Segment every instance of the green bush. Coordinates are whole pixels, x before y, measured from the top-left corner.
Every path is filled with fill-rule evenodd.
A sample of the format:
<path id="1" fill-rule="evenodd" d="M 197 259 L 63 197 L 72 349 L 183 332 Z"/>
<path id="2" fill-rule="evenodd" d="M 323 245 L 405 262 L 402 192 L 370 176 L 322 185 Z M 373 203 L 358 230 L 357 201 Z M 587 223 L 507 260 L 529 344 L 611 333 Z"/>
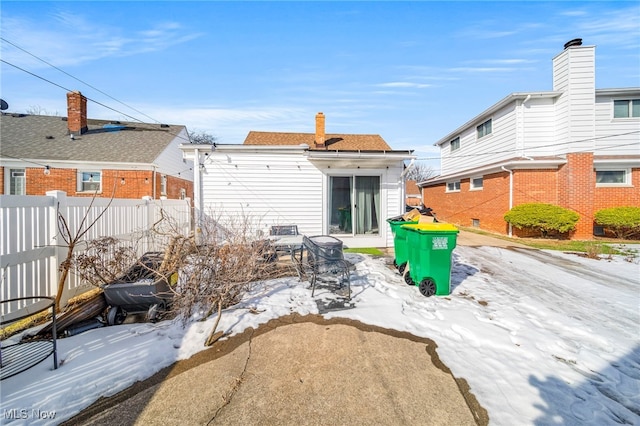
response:
<path id="1" fill-rule="evenodd" d="M 504 215 L 504 220 L 513 226 L 520 229 L 529 229 L 537 231 L 544 237 L 550 234 L 566 233 L 575 229 L 575 226 L 579 219 L 579 215 L 574 211 L 550 204 L 534 203 L 528 203 L 516 206 Z"/>
<path id="2" fill-rule="evenodd" d="M 640 233 L 640 207 L 635 207 L 627 206 L 625 207 L 618 207 L 603 209 L 596 212 L 594 220 L 596 224 L 600 225 L 612 232 L 619 238 L 629 238 Z"/>

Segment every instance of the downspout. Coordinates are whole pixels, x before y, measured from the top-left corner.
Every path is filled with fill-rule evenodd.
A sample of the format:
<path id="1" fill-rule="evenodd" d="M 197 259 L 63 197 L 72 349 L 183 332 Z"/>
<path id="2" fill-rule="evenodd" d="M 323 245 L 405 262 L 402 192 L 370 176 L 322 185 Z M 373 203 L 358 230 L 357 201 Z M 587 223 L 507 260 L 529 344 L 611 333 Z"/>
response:
<path id="1" fill-rule="evenodd" d="M 153 171 L 152 182 L 152 199 L 156 200 L 156 178 L 157 172 L 156 167 L 154 164 L 152 167 Z"/>
<path id="2" fill-rule="evenodd" d="M 509 210 L 511 210 L 513 206 L 513 170 L 508 169 L 503 166 L 502 165 L 501 169 L 509 173 Z M 511 223 L 509 223 L 508 234 L 509 237 L 512 237 L 512 227 Z"/>
<path id="3" fill-rule="evenodd" d="M 196 244 L 199 244 L 200 242 L 202 231 L 202 213 L 203 205 L 202 207 L 201 186 L 201 174 L 202 172 L 200 162 L 199 150 L 195 147 L 194 152 L 194 205 L 196 210 L 195 215 L 195 234 Z"/>

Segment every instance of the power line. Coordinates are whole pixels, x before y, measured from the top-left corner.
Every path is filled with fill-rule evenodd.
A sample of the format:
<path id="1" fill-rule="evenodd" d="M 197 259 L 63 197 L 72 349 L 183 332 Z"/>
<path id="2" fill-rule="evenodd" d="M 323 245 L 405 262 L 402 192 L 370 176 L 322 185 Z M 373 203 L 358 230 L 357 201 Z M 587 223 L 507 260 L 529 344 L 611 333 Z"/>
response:
<path id="1" fill-rule="evenodd" d="M 125 106 L 150 119 L 156 123 L 160 123 L 159 121 L 138 110 L 111 96 L 103 91 L 88 83 L 76 77 L 56 66 L 50 63 L 34 54 L 30 52 L 10 41 L 0 36 L 0 40 L 1 40 L 11 45 L 36 59 L 57 70 L 79 82 L 93 89 L 115 101 Z"/>
<path id="2" fill-rule="evenodd" d="M 593 140 L 599 140 L 622 136 L 625 136 L 635 134 L 640 134 L 640 131 L 632 131 L 629 132 L 607 135 L 595 138 L 591 138 L 580 140 L 557 143 L 551 143 L 547 145 L 540 145 L 533 147 L 529 147 L 530 151 L 557 146 L 574 144 L 577 143 L 581 143 Z M 453 159 L 491 155 L 509 153 L 521 152 L 524 150 L 520 148 L 512 148 L 514 149 L 509 149 L 497 151 L 492 151 L 470 154 L 461 154 L 444 157 L 444 158 L 449 159 Z M 629 142 L 631 143 L 611 145 L 597 148 L 600 150 L 613 149 L 627 146 L 640 145 L 640 142 Z M 420 157 L 415 160 L 433 160 L 442 159 L 443 157 Z M 594 150 L 591 148 L 587 148 L 585 149 L 571 152 L 590 152 Z"/>
<path id="3" fill-rule="evenodd" d="M 72 90 L 50 80 L 25 69 L 18 66 L 5 60 L 0 58 L 0 62 L 4 63 L 28 74 L 64 90 L 67 92 L 72 92 Z M 91 98 L 84 96 L 87 100 L 117 113 L 125 116 L 136 122 L 143 124 L 148 124 L 141 120 L 128 114 L 106 105 L 98 101 Z M 191 143 L 190 139 L 186 138 L 177 133 L 168 132 L 173 136 L 177 138 L 185 141 Z"/>

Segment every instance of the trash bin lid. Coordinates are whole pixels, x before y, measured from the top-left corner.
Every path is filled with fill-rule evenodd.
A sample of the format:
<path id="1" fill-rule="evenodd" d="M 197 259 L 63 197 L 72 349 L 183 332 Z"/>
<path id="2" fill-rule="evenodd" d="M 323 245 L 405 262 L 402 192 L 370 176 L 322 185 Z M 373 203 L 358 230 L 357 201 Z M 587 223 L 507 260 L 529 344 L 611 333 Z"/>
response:
<path id="1" fill-rule="evenodd" d="M 401 226 L 401 227 L 408 230 L 415 231 L 423 233 L 446 232 L 453 232 L 457 233 L 459 232 L 458 228 L 453 225 L 448 223 L 437 222 L 435 223 L 429 223 L 407 224 Z"/>

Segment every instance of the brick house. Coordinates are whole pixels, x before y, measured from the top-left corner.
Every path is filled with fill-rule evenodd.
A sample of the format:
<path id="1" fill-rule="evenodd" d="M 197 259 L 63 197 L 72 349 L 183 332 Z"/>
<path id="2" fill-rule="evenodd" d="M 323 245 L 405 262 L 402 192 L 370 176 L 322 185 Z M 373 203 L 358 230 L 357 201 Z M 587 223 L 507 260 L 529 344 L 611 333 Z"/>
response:
<path id="1" fill-rule="evenodd" d="M 51 190 L 60 190 L 74 196 L 94 196 L 121 198 L 141 198 L 146 196 L 156 199 L 165 197 L 169 199 L 193 198 L 193 161 L 184 160 L 179 145 L 190 139 L 184 126 L 97 120 L 87 118 L 87 99 L 79 92 L 69 92 L 67 96 L 67 117 L 20 114 L 3 112 L 0 121 L 1 142 L 0 147 L 0 194 L 17 195 L 42 195 Z"/>
<path id="2" fill-rule="evenodd" d="M 549 203 L 574 210 L 581 215 L 576 230 L 570 237 L 578 239 L 590 239 L 601 230 L 594 226 L 594 214 L 602 208 L 640 205 L 640 88 L 595 89 L 595 46 L 582 46 L 581 38 L 566 43 L 564 50 L 553 59 L 553 91 L 512 93 L 435 143 L 441 151 L 441 175 L 420 183 L 424 204 L 434 210 L 441 219 L 464 226 L 476 227 L 498 233 L 521 236 L 525 235 L 521 230 L 511 229 L 503 219 L 504 214 L 514 206 L 525 203 Z"/>

